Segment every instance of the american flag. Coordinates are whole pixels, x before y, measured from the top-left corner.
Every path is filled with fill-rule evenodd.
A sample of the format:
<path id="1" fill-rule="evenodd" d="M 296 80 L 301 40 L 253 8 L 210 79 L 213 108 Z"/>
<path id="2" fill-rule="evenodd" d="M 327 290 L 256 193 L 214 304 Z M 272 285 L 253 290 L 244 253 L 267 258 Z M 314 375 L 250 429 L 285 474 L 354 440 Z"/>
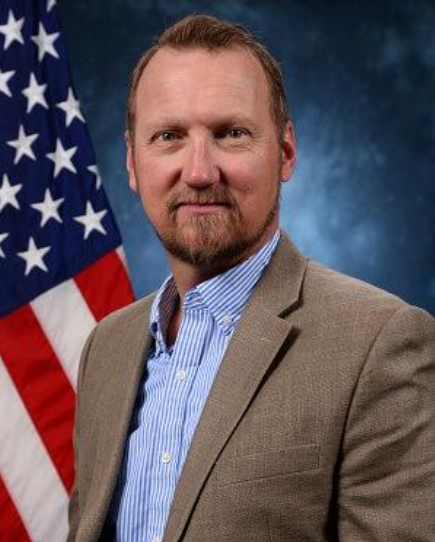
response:
<path id="1" fill-rule="evenodd" d="M 83 115 L 70 77 L 66 47 L 57 18 L 55 0 L 0 0 L 0 541 L 64 541 L 67 531 L 67 505 L 74 478 L 72 439 L 76 378 L 80 352 L 86 338 L 96 322 L 108 313 L 133 300 L 131 286 L 124 266 L 120 235 L 103 189 Z"/>

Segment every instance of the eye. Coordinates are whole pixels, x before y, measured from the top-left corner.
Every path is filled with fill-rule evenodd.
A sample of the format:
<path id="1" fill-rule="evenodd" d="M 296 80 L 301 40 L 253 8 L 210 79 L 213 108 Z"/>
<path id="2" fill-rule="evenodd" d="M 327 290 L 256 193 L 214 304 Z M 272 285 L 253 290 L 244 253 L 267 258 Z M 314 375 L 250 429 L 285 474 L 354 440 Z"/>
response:
<path id="1" fill-rule="evenodd" d="M 247 132 L 247 131 L 243 129 L 235 128 L 231 129 L 228 132 L 229 137 L 233 138 L 234 139 L 239 139 L 248 133 Z"/>
<path id="2" fill-rule="evenodd" d="M 220 139 L 228 138 L 232 140 L 235 140 L 240 139 L 247 135 L 249 133 L 246 129 L 242 128 L 224 128 L 226 129 L 219 130 L 216 136 Z"/>
<path id="3" fill-rule="evenodd" d="M 157 134 L 156 139 L 162 142 L 170 142 L 178 138 L 176 134 L 172 132 L 167 131 L 159 134 Z"/>
<path id="4" fill-rule="evenodd" d="M 179 139 L 180 138 L 179 134 L 173 131 L 166 131 L 158 132 L 151 137 L 151 142 L 154 142 L 159 144 L 166 143 L 170 143 Z"/>

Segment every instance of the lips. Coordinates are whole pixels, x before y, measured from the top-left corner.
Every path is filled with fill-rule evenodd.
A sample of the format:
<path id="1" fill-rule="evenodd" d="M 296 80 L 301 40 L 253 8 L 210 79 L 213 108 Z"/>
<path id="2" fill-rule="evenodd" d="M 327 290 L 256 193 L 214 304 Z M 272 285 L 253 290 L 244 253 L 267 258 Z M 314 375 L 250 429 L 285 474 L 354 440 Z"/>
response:
<path id="1" fill-rule="evenodd" d="M 205 207 L 210 206 L 224 206 L 228 207 L 230 205 L 226 202 L 212 201 L 211 202 L 193 201 L 188 201 L 186 202 L 181 202 L 176 205 L 176 209 L 177 208 L 184 206 L 185 206 Z"/>
<path id="2" fill-rule="evenodd" d="M 209 213 L 221 211 L 224 208 L 229 208 L 228 204 L 212 202 L 213 203 L 184 202 L 176 206 L 177 211 L 181 209 L 188 212 L 197 213 Z"/>
<path id="3" fill-rule="evenodd" d="M 204 190 L 183 190 L 172 195 L 168 202 L 168 210 L 172 213 L 180 209 L 205 212 L 213 210 L 218 211 L 224 208 L 236 210 L 237 205 L 234 199 L 225 187 L 214 185 Z"/>

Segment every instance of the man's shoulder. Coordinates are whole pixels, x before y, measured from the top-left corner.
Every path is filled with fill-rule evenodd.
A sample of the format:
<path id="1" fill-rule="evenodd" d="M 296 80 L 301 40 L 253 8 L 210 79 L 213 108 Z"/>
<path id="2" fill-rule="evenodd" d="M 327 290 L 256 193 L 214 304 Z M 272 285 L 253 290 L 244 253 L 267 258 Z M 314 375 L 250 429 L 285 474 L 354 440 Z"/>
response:
<path id="1" fill-rule="evenodd" d="M 380 288 L 361 280 L 336 271 L 308 258 L 297 309 L 287 316 L 303 335 L 301 342 L 309 352 L 317 351 L 325 360 L 329 356 L 338 362 L 341 358 L 343 371 L 352 366 L 363 367 L 370 352 L 383 352 L 382 348 L 387 348 L 391 352 L 401 352 L 406 346 L 429 344 L 429 338 L 435 331 L 435 321 L 427 312 Z M 378 359 L 375 355 L 365 370 L 369 371 L 378 366 Z M 382 366 L 387 366 L 387 361 L 382 360 Z M 391 357 L 393 366 L 396 353 Z"/>
<path id="2" fill-rule="evenodd" d="M 401 328 L 412 326 L 414 322 L 424 322 L 429 325 L 433 319 L 427 312 L 411 305 L 399 297 L 380 288 L 327 267 L 315 261 L 308 259 L 301 296 L 300 315 L 304 320 L 309 322 L 312 329 L 327 331 L 328 335 L 343 337 L 350 334 L 355 340 L 360 336 L 374 337 L 390 322 L 403 321 Z"/>
<path id="3" fill-rule="evenodd" d="M 293 312 L 291 308 L 296 306 L 302 311 L 304 315 L 314 319 L 339 320 L 343 321 L 349 318 L 356 318 L 360 315 L 379 314 L 382 319 L 398 310 L 409 306 L 405 301 L 381 288 L 328 267 L 302 254 L 286 235 L 283 235 L 275 256 L 272 260 L 269 273 L 265 278 L 266 287 L 264 290 L 278 296 L 278 308 L 289 307 L 283 313 Z"/>
<path id="4" fill-rule="evenodd" d="M 88 371 L 87 367 L 92 366 L 96 375 L 107 366 L 108 359 L 116 360 L 135 355 L 136 350 L 141 349 L 147 336 L 149 325 L 149 316 L 151 307 L 155 294 L 151 294 L 141 299 L 111 313 L 98 322 L 89 336 L 82 352 L 81 371 L 82 375 Z M 92 363 L 87 362 L 92 357 Z"/>
<path id="5" fill-rule="evenodd" d="M 103 332 L 109 333 L 116 332 L 128 326 L 132 326 L 139 322 L 143 323 L 145 328 L 149 322 L 149 314 L 156 294 L 153 293 L 109 314 L 100 321 L 97 326 L 100 333 Z"/>
<path id="6" fill-rule="evenodd" d="M 326 303 L 330 308 L 334 307 L 337 309 L 363 307 L 372 308 L 378 306 L 386 306 L 397 309 L 402 308 L 408 305 L 403 299 L 379 287 L 328 267 L 308 257 L 304 285 L 304 293 L 307 301 L 312 301 L 316 300 L 318 304 L 322 303 Z"/>

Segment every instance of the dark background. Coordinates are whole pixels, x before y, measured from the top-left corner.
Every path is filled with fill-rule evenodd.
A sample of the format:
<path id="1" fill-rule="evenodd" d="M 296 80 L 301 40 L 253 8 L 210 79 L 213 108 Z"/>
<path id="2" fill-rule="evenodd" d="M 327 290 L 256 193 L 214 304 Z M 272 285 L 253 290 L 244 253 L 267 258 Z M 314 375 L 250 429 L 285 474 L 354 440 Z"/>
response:
<path id="1" fill-rule="evenodd" d="M 89 125 L 105 187 L 119 223 L 137 297 L 157 288 L 168 272 L 164 255 L 150 226 L 144 218 L 139 201 L 129 192 L 124 164 L 124 114 L 129 74 L 140 54 L 165 27 L 186 14 L 206 12 L 247 26 L 262 39 L 282 64 L 296 129 L 299 161 L 293 179 L 283 190 L 281 223 L 303 252 L 332 267 L 375 284 L 435 313 L 435 152 L 435 2 L 410 0 L 384 1 L 267 1 L 85 0 L 59 0 L 59 11 L 69 47 L 72 71 L 77 93 Z"/>

